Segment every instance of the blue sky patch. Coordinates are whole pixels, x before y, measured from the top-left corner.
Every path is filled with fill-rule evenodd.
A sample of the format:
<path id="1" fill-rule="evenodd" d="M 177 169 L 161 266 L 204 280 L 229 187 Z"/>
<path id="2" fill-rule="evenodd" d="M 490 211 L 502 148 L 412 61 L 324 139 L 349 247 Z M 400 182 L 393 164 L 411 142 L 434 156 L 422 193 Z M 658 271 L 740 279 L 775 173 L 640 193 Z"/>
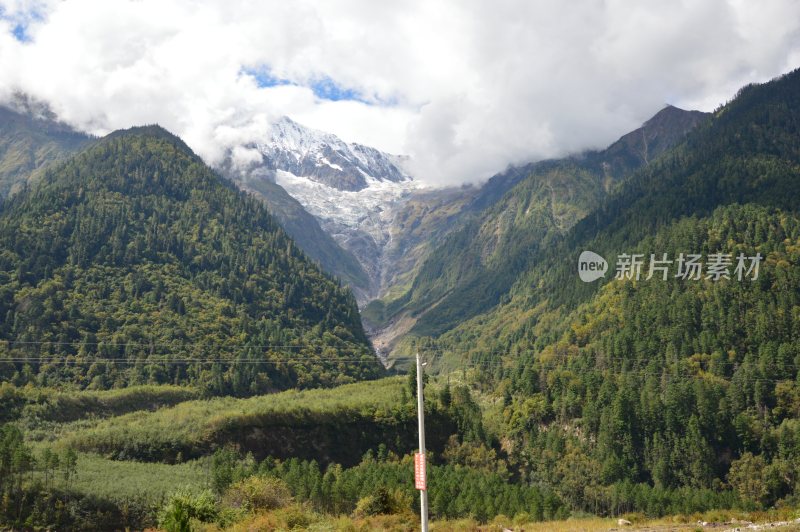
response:
<path id="1" fill-rule="evenodd" d="M 12 24 L 12 28 L 11 32 L 15 39 L 20 42 L 30 42 L 32 39 L 28 32 L 28 29 L 31 22 L 43 20 L 43 15 L 36 10 L 32 10 L 28 12 L 18 13 L 12 16 L 7 15 L 5 9 L 0 5 L 0 19 L 4 20 Z"/>
<path id="2" fill-rule="evenodd" d="M 261 67 L 259 68 L 242 68 L 240 73 L 252 77 L 260 88 L 265 88 L 288 85 L 299 86 L 305 86 L 312 90 L 317 98 L 333 101 L 356 101 L 370 105 L 376 102 L 365 99 L 360 92 L 354 89 L 341 86 L 329 77 L 325 77 L 319 78 L 306 85 L 284 78 L 275 75 L 269 67 Z"/>
<path id="3" fill-rule="evenodd" d="M 364 100 L 360 93 L 353 89 L 340 86 L 331 79 L 326 77 L 312 83 L 310 87 L 316 96 L 321 99 L 325 99 L 333 101 L 353 100 L 368 104 L 371 102 Z"/>
<path id="4" fill-rule="evenodd" d="M 297 85 L 290 80 L 275 76 L 269 68 L 242 68 L 241 73 L 252 77 L 256 80 L 258 87 L 263 88 L 286 85 Z"/>
<path id="5" fill-rule="evenodd" d="M 26 29 L 27 31 L 27 25 L 20 24 L 16 24 L 13 29 L 12 33 L 17 40 L 21 42 L 29 42 L 30 38 L 27 34 Z"/>

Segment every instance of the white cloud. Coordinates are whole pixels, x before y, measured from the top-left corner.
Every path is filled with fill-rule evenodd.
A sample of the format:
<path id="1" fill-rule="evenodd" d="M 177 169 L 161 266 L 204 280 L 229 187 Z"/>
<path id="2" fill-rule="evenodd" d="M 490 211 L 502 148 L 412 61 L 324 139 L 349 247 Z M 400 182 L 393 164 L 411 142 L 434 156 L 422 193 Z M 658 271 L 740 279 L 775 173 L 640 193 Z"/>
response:
<path id="1" fill-rule="evenodd" d="M 309 126 L 396 153 L 411 154 L 415 174 L 426 181 L 452 184 L 483 179 L 507 165 L 605 145 L 647 119 L 666 103 L 709 110 L 730 98 L 743 83 L 765 80 L 800 65 L 800 5 L 793 0 L 729 0 L 643 2 L 578 0 L 574 2 L 513 0 L 504 2 L 399 0 L 395 2 L 372 2 L 367 0 L 250 2 L 243 0 L 198 2 L 194 0 L 0 1 L 0 99 L 18 89 L 49 102 L 62 119 L 94 133 L 156 121 L 182 136 L 200 155 L 213 164 L 224 149 L 258 139 L 273 118 L 285 114 Z M 316 96 L 310 87 L 325 79 L 358 93 L 363 101 L 332 101 Z M 247 69 L 267 69 L 276 78 L 291 80 L 292 84 L 260 88 Z M 29 42 L 18 42 L 11 33 L 22 24 Z"/>

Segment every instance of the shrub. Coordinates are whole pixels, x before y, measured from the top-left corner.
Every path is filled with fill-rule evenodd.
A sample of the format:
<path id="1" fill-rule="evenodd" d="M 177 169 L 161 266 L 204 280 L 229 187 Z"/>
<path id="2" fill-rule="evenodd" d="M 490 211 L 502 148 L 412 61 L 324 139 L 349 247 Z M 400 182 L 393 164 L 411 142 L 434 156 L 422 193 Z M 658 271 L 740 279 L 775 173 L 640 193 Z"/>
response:
<path id="1" fill-rule="evenodd" d="M 232 485 L 226 492 L 223 499 L 225 505 L 250 511 L 269 510 L 285 507 L 291 503 L 292 499 L 289 487 L 283 480 L 274 477 L 262 476 L 251 476 Z"/>
<path id="2" fill-rule="evenodd" d="M 217 515 L 216 501 L 213 494 L 208 489 L 196 495 L 185 489 L 173 494 L 159 514 L 159 526 L 170 532 L 191 532 L 191 521 L 195 519 L 203 522 L 209 522 L 215 519 Z"/>
<path id="3" fill-rule="evenodd" d="M 309 527 L 318 517 L 313 514 L 310 510 L 303 506 L 299 505 L 292 505 L 281 511 L 279 515 L 285 523 L 285 525 L 288 529 L 305 528 Z"/>
<path id="4" fill-rule="evenodd" d="M 374 494 L 361 498 L 357 503 L 354 513 L 356 517 L 364 517 L 387 514 L 394 514 L 403 512 L 410 503 L 404 495 L 397 491 L 391 492 L 383 486 L 376 490 Z"/>

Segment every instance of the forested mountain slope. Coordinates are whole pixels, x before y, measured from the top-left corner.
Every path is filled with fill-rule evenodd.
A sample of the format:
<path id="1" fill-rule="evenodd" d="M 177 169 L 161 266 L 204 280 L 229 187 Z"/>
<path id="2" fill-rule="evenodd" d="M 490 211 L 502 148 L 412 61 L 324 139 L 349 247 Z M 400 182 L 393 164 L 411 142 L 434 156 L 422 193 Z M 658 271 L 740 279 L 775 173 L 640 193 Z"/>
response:
<path id="1" fill-rule="evenodd" d="M 204 165 L 181 140 L 157 126 L 115 132 L 66 162 L 48 169 L 37 183 L 13 196 L 0 211 L 0 336 L 0 365 L 3 379 L 19 384 L 70 382 L 82 387 L 102 388 L 137 383 L 194 383 L 213 393 L 244 395 L 288 387 L 339 383 L 382 374 L 370 351 L 352 295 L 305 257 L 268 213 L 263 204 L 241 192 Z"/>
<path id="2" fill-rule="evenodd" d="M 421 335 L 438 335 L 464 320 L 488 310 L 499 302 L 516 280 L 529 266 L 538 249 L 545 249 L 555 237 L 564 233 L 600 203 L 616 184 L 637 169 L 649 164 L 667 149 L 681 142 L 689 131 L 707 118 L 704 113 L 683 110 L 668 106 L 636 130 L 624 136 L 605 150 L 562 159 L 540 162 L 502 174 L 483 188 L 487 191 L 474 198 L 475 206 L 485 208 L 442 242 L 421 267 L 410 289 L 402 297 L 385 303 L 380 310 L 380 316 L 386 323 L 405 313 L 417 320 L 411 333 Z M 507 190 L 499 199 L 493 194 L 496 189 Z"/>
<path id="3" fill-rule="evenodd" d="M 488 370 L 484 375 L 505 397 L 504 421 L 518 462 L 531 477 L 554 481 L 565 498 L 590 510 L 607 507 L 610 485 L 621 489 L 634 506 L 659 505 L 657 490 L 690 489 L 700 498 L 703 490 L 736 489 L 745 504 L 768 505 L 797 493 L 800 457 L 800 215 L 800 70 L 763 85 L 747 87 L 689 136 L 686 143 L 637 173 L 603 204 L 545 250 L 537 251 L 527 272 L 519 277 L 506 302 L 437 339 L 434 349 L 457 354 L 439 363 L 472 363 Z M 578 258 L 583 250 L 592 250 L 609 260 L 609 272 L 595 283 L 583 283 L 578 276 Z M 641 278 L 614 278 L 619 254 L 643 254 Z M 698 279 L 679 276 L 679 255 L 700 254 L 703 267 Z M 729 278 L 715 279 L 710 267 L 716 253 L 730 254 Z M 661 260 L 666 252 L 669 261 L 666 280 L 660 271 L 647 280 L 651 253 Z M 740 279 L 736 269 L 740 253 L 747 269 L 760 254 L 759 273 L 743 271 Z"/>

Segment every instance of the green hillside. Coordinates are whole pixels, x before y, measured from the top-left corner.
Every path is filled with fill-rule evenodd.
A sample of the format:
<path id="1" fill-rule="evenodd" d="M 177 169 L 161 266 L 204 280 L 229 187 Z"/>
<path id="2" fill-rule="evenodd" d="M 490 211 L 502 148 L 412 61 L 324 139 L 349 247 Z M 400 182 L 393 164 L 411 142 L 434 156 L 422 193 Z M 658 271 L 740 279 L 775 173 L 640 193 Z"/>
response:
<path id="1" fill-rule="evenodd" d="M 536 252 L 528 271 L 517 279 L 506 302 L 439 337 L 433 349 L 452 354 L 439 361 L 444 368 L 467 363 L 486 369 L 488 378 L 504 397 L 503 428 L 515 441 L 512 453 L 529 478 L 555 482 L 562 497 L 589 512 L 609 507 L 608 489 L 613 485 L 628 507 L 656 513 L 659 490 L 693 489 L 699 498 L 702 490 L 734 489 L 742 503 L 757 507 L 795 499 L 800 477 L 800 379 L 800 212 L 800 70 L 763 85 L 748 87 L 687 138 L 687 142 L 639 172 L 593 212 L 545 250 Z M 657 275 L 646 281 L 647 263 L 640 280 L 614 279 L 617 256 L 622 253 L 678 257 L 680 253 L 700 253 L 705 264 L 718 252 L 732 254 L 731 279 L 691 279 L 676 278 L 677 264 L 666 281 Z M 583 283 L 577 276 L 578 255 L 588 249 L 608 258 L 610 271 L 599 282 Z M 734 272 L 738 254 L 763 256 L 758 275 L 738 279 Z"/>
<path id="2" fill-rule="evenodd" d="M 116 132 L 66 162 L 46 170 L 38 183 L 13 196 L 0 210 L 0 327 L 1 378 L 21 385 L 28 382 L 50 385 L 64 383 L 99 389 L 145 383 L 191 383 L 211 393 L 245 395 L 290 387 L 340 383 L 382 374 L 364 335 L 353 296 L 308 260 L 280 228 L 261 203 L 240 192 L 205 166 L 181 140 L 155 126 Z"/>
<path id="3" fill-rule="evenodd" d="M 94 139 L 59 122 L 46 106 L 24 97 L 18 97 L 13 108 L 0 106 L 0 199 L 21 187 L 30 178 L 41 174 L 48 164 L 68 158 L 87 146 Z M 319 225 L 315 218 L 311 215 L 281 187 L 267 180 L 245 178 L 239 181 L 242 187 L 265 201 L 270 212 L 305 254 L 320 264 L 323 270 L 336 276 L 353 288 L 369 291 L 369 278 L 355 257 L 340 246 Z M 218 168 L 226 177 L 232 177 L 229 160 Z"/>
<path id="4" fill-rule="evenodd" d="M 402 379 L 381 379 L 372 383 L 356 383 L 333 389 L 290 391 L 243 399 L 229 397 L 190 401 L 152 412 L 141 411 L 96 422 L 80 422 L 62 427 L 59 432 L 60 443 L 81 451 L 97 452 L 113 458 L 166 462 L 175 462 L 177 456 L 187 459 L 208 455 L 226 444 L 234 444 L 243 452 L 250 451 L 259 459 L 267 457 L 315 459 L 318 463 L 327 464 L 333 461 L 347 465 L 357 463 L 365 452 L 385 441 L 392 447 L 401 441 L 399 452 L 406 452 L 413 448 L 415 412 L 411 405 L 401 403 Z M 442 448 L 450 432 L 431 439 L 432 447 Z M 445 422 L 438 433 L 453 430 L 451 422 Z M 349 441 L 350 445 L 338 445 L 338 441 Z"/>

